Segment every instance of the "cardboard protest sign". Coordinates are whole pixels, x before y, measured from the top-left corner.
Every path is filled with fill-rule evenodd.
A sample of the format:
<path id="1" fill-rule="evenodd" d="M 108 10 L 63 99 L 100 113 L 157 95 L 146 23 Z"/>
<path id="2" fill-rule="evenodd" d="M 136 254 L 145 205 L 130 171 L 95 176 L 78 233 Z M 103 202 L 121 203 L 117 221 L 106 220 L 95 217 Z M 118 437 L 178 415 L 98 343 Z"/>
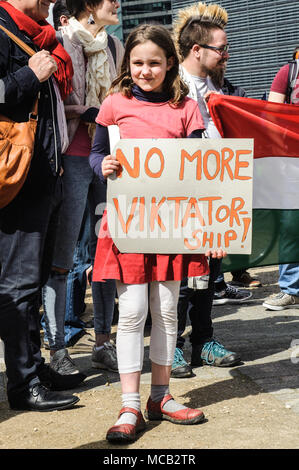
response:
<path id="1" fill-rule="evenodd" d="M 120 172 L 108 178 L 107 202 L 108 224 L 109 230 L 115 244 L 120 251 L 125 253 L 203 253 L 207 250 L 221 247 L 231 254 L 251 254 L 252 193 L 253 155 L 253 139 L 122 139 L 116 144 L 113 153 L 122 165 Z"/>

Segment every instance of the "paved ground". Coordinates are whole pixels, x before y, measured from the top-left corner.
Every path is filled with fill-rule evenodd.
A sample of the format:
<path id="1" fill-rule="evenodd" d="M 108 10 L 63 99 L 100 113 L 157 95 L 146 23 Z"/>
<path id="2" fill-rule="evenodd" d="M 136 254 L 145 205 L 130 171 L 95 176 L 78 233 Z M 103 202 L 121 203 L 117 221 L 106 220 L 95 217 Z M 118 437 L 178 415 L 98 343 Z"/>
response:
<path id="1" fill-rule="evenodd" d="M 263 309 L 262 302 L 268 295 L 279 290 L 277 283 L 278 271 L 276 266 L 250 270 L 263 282 L 263 288 L 252 289 L 253 297 L 247 304 L 219 306 L 213 308 L 214 336 L 232 350 L 241 352 L 243 363 L 233 368 L 218 368 L 206 366 L 194 369 L 194 377 L 187 379 L 171 379 L 171 390 L 174 396 L 184 404 L 203 409 L 206 416 L 206 422 L 197 426 L 177 426 L 167 422 L 148 423 L 147 429 L 129 449 L 214 449 L 299 449 L 298 429 L 299 425 L 299 308 L 293 308 L 278 312 L 273 312 Z M 106 429 L 115 422 L 120 402 L 119 375 L 91 369 L 89 353 L 73 356 L 78 366 L 88 374 L 85 384 L 73 392 L 80 396 L 80 402 L 76 409 L 50 413 L 20 413 L 10 411 L 5 400 L 3 385 L 3 372 L 0 377 L 0 449 L 59 449 L 104 449 L 106 453 L 113 449 L 126 449 L 128 446 L 110 446 L 105 439 Z M 145 364 L 141 382 L 142 407 L 146 402 L 150 385 L 150 369 L 148 355 L 149 331 L 146 330 Z M 190 357 L 190 345 L 187 340 L 186 357 Z M 230 280 L 230 273 L 225 278 Z"/>

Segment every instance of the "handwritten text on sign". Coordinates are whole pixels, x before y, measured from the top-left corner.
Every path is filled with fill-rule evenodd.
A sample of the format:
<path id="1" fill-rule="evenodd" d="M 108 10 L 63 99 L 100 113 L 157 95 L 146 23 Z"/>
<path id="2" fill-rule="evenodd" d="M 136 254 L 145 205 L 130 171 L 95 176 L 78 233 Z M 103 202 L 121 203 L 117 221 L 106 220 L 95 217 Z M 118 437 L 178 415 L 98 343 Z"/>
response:
<path id="1" fill-rule="evenodd" d="M 109 178 L 107 196 L 108 226 L 114 242 L 121 252 L 136 253 L 202 253 L 209 249 L 221 247 L 231 254 L 251 254 L 252 195 L 253 139 L 123 139 L 118 142 L 114 149 L 113 153 L 122 165 L 121 172 Z"/>

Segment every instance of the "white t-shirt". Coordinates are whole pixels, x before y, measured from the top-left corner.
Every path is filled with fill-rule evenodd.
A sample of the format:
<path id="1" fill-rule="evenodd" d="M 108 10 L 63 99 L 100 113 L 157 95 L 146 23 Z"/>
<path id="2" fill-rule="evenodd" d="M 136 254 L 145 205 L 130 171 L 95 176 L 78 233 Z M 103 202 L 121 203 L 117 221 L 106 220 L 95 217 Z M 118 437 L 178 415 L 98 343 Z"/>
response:
<path id="1" fill-rule="evenodd" d="M 206 102 L 203 98 L 207 92 L 213 90 L 222 93 L 221 89 L 216 88 L 209 77 L 205 78 L 197 77 L 199 76 L 190 75 L 195 85 L 197 93 L 197 99 L 200 111 L 202 115 L 206 129 L 206 133 L 208 138 L 222 138 L 216 127 L 210 115 Z"/>

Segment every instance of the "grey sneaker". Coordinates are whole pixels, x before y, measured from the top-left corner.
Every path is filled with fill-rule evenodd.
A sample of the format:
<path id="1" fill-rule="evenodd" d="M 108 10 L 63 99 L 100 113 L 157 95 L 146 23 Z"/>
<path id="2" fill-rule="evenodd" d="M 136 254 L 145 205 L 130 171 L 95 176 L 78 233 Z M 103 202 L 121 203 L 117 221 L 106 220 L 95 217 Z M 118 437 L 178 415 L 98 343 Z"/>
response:
<path id="1" fill-rule="evenodd" d="M 50 367 L 56 372 L 62 375 L 70 375 L 79 374 L 80 372 L 76 366 L 74 362 L 70 357 L 68 353 L 67 349 L 61 349 L 56 351 L 54 355 L 50 358 Z"/>
<path id="2" fill-rule="evenodd" d="M 95 345 L 93 348 L 92 355 L 92 367 L 95 368 L 109 370 L 114 372 L 118 372 L 117 358 L 116 349 L 115 345 L 108 341 L 104 343 L 104 344 L 102 349 L 98 350 L 95 349 Z"/>
<path id="3" fill-rule="evenodd" d="M 269 296 L 262 305 L 268 309 L 271 310 L 277 311 L 285 309 L 289 307 L 293 307 L 294 305 L 299 304 L 299 297 L 297 296 L 290 295 L 286 293 L 282 292 L 280 292 L 280 293 Z"/>

